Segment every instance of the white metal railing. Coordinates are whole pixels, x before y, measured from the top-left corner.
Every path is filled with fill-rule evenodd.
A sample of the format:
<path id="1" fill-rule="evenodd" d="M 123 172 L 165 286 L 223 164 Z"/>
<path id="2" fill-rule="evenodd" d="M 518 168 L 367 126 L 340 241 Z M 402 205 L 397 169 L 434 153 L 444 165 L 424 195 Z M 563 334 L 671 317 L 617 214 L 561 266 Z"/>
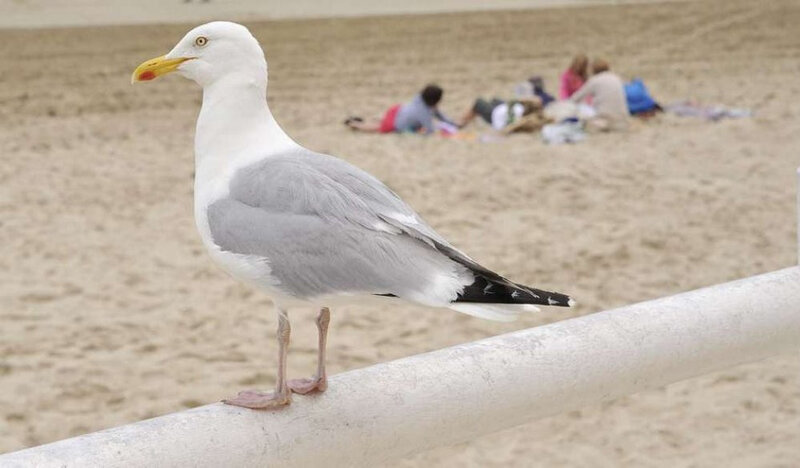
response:
<path id="1" fill-rule="evenodd" d="M 800 266 L 478 341 L 336 375 L 323 396 L 295 397 L 292 406 L 268 413 L 214 404 L 0 456 L 1 467 L 152 467 L 374 466 L 382 461 L 442 445 L 460 442 L 539 418 L 744 363 L 800 349 Z"/>
<path id="2" fill-rule="evenodd" d="M 800 267 L 796 266 L 766 274 L 414 356 L 333 376 L 324 396 L 296 397 L 292 406 L 267 413 L 214 404 L 23 450 L 0 456 L 0 467 L 192 467 L 331 466 L 366 466 L 443 445 L 460 442 L 546 416 L 778 354 L 800 351 Z M 797 242 L 800 256 L 800 219 L 798 215 Z M 800 189 L 797 198 L 800 213 Z"/>

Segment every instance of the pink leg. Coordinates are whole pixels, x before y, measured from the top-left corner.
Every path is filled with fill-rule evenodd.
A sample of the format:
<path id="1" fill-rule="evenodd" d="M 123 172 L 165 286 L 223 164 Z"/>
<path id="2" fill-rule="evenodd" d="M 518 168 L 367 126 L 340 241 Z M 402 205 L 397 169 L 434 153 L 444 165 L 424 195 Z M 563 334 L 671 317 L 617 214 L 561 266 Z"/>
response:
<path id="1" fill-rule="evenodd" d="M 223 400 L 223 403 L 230 405 L 254 409 L 267 409 L 279 407 L 287 405 L 291 403 L 291 393 L 287 387 L 286 378 L 286 360 L 290 337 L 291 329 L 286 311 L 279 308 L 279 325 L 278 329 L 279 351 L 278 373 L 275 393 L 265 393 L 254 390 L 248 390 L 240 392 L 235 398 L 228 400 Z"/>
<path id="2" fill-rule="evenodd" d="M 330 320 L 330 313 L 329 308 L 325 307 L 320 310 L 316 321 L 319 334 L 319 342 L 317 372 L 314 377 L 306 379 L 294 379 L 288 382 L 288 386 L 294 393 L 306 394 L 314 391 L 323 392 L 327 389 L 327 381 L 325 367 L 326 341 L 328 328 Z"/>

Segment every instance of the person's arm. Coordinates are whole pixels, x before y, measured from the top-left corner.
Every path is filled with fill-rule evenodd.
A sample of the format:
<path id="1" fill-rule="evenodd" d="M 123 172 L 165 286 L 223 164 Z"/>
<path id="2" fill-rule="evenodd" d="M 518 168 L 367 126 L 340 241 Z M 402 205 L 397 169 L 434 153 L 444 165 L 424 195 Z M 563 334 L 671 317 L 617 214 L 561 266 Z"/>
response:
<path id="1" fill-rule="evenodd" d="M 514 122 L 504 127 L 499 132 L 504 135 L 508 135 L 517 131 L 532 132 L 536 131 L 545 125 L 545 118 L 536 113 L 534 113 L 521 117 Z"/>
<path id="2" fill-rule="evenodd" d="M 504 135 L 508 135 L 515 132 L 519 130 L 527 124 L 527 120 L 523 118 L 516 121 L 502 128 L 499 132 Z"/>
<path id="3" fill-rule="evenodd" d="M 433 114 L 434 117 L 439 120 L 443 122 L 451 125 L 455 127 L 458 127 L 458 125 L 441 112 L 438 108 L 435 108 Z"/>
<path id="4" fill-rule="evenodd" d="M 572 102 L 579 103 L 585 98 L 593 93 L 595 81 L 591 77 L 584 85 L 569 98 Z"/>

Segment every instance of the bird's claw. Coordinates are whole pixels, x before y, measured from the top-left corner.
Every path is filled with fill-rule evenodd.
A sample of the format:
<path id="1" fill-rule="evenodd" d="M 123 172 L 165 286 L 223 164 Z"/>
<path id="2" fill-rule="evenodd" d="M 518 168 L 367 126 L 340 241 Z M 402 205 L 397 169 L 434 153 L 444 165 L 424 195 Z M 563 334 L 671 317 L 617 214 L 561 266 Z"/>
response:
<path id="1" fill-rule="evenodd" d="M 324 392 L 327 388 L 327 379 L 323 377 L 312 377 L 314 378 L 293 379 L 288 382 L 288 386 L 292 392 L 300 394 L 307 394 L 313 392 Z"/>
<path id="2" fill-rule="evenodd" d="M 291 404 L 291 392 L 287 389 L 281 392 L 272 392 L 266 393 L 253 390 L 242 391 L 235 397 L 231 399 L 221 401 L 225 404 L 253 409 L 270 409 L 285 406 Z"/>

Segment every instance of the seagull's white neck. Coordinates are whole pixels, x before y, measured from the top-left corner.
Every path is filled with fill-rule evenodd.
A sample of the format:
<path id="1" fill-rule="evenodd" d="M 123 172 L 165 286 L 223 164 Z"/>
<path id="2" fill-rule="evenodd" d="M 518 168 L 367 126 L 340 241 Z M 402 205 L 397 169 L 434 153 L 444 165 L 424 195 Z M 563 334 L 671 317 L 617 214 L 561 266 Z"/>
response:
<path id="1" fill-rule="evenodd" d="M 296 144 L 278 125 L 269 109 L 266 99 L 267 78 L 255 78 L 251 75 L 232 73 L 204 86 L 202 106 L 197 123 L 195 141 L 196 187 L 212 180 L 223 173 L 228 166 L 289 148 Z"/>

